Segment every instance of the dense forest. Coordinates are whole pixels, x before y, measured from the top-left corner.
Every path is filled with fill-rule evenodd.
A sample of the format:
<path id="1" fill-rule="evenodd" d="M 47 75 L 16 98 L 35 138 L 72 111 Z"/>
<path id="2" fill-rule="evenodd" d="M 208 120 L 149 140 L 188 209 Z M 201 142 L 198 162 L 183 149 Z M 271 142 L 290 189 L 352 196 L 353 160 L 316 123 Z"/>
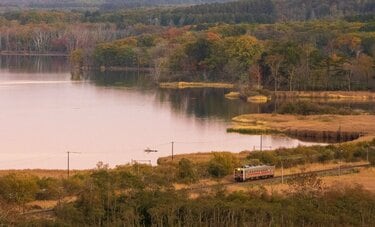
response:
<path id="1" fill-rule="evenodd" d="M 265 1 L 252 0 L 226 3 L 218 3 L 168 9 L 147 8 L 115 12 L 93 11 L 9 11 L 0 15 L 0 50 L 4 53 L 39 53 L 72 54 L 73 65 L 79 68 L 83 66 L 125 67 L 136 69 L 152 68 L 158 80 L 169 81 L 181 80 L 192 81 L 200 81 L 204 80 L 237 82 L 251 89 L 288 90 L 362 90 L 375 89 L 374 67 L 375 45 L 375 30 L 374 3 L 370 1 L 311 1 L 307 4 L 301 1 Z M 228 21 L 226 15 L 241 16 L 243 12 L 244 20 L 238 20 L 232 17 Z M 184 19 L 177 15 L 185 15 Z M 188 19 L 189 15 L 193 20 Z"/>
<path id="2" fill-rule="evenodd" d="M 100 44 L 95 47 L 92 56 L 81 60 L 93 64 L 107 66 L 123 66 L 137 68 L 151 67 L 160 80 L 208 81 L 223 81 L 238 82 L 256 89 L 265 88 L 273 90 L 361 90 L 374 89 L 374 55 L 375 37 L 370 23 L 347 22 L 341 21 L 315 21 L 309 22 L 280 23 L 265 25 L 221 25 L 209 26 L 203 29 L 199 26 L 176 28 L 167 28 L 158 33 L 140 35 Z"/>

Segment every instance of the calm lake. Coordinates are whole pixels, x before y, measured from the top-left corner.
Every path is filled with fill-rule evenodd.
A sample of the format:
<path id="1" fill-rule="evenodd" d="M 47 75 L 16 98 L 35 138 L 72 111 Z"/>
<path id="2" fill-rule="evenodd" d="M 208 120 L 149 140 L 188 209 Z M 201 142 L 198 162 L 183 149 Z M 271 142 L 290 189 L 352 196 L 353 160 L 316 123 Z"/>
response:
<path id="1" fill-rule="evenodd" d="M 140 75 L 136 73 L 92 73 L 86 81 L 72 81 L 67 60 L 61 57 L 8 57 L 2 56 L 0 63 L 0 169 L 44 168 L 53 169 L 66 169 L 66 151 L 79 152 L 71 155 L 70 163 L 71 169 L 93 168 L 99 160 L 108 163 L 111 167 L 137 160 L 150 160 L 154 165 L 158 157 L 171 155 L 171 141 L 174 141 L 174 154 L 197 152 L 224 151 L 237 151 L 259 149 L 260 136 L 255 136 L 225 133 L 231 118 L 240 114 L 272 111 L 273 104 L 260 105 L 228 100 L 223 97 L 228 90 L 218 89 L 163 90 L 155 87 L 151 75 Z M 285 137 L 275 136 L 263 136 L 264 149 L 283 147 L 294 147 L 300 144 L 312 144 Z M 144 153 L 145 148 L 156 149 L 158 153 Z"/>

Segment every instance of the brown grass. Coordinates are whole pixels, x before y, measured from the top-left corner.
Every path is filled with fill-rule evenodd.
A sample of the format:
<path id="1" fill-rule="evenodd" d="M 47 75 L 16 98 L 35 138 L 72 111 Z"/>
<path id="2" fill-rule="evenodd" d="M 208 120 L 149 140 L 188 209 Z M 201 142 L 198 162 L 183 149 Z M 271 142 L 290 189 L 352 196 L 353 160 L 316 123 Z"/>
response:
<path id="1" fill-rule="evenodd" d="M 60 200 L 62 201 L 54 200 L 39 200 L 33 201 L 29 203 L 26 204 L 27 206 L 33 208 L 33 207 L 37 207 L 42 210 L 51 209 L 57 206 L 59 202 L 69 203 L 73 202 L 77 200 L 77 197 L 75 196 L 69 196 L 71 197 L 66 197 L 62 199 Z"/>
<path id="2" fill-rule="evenodd" d="M 254 103 L 264 103 L 268 102 L 269 98 L 268 100 L 268 97 L 261 95 L 254 95 L 256 96 L 251 96 L 247 98 L 247 102 Z"/>
<path id="3" fill-rule="evenodd" d="M 215 153 L 219 153 L 217 152 L 201 152 L 197 153 L 183 154 L 174 155 L 174 157 L 173 162 L 174 162 L 178 163 L 181 159 L 185 158 L 195 163 L 201 163 L 210 161 L 214 156 Z M 238 153 L 227 152 L 225 153 L 230 153 L 236 157 L 240 159 L 245 159 L 249 154 L 249 152 L 245 151 Z M 172 157 L 170 156 L 166 156 L 168 157 L 162 157 L 158 159 L 158 164 L 162 164 L 161 165 L 172 161 Z"/>
<path id="4" fill-rule="evenodd" d="M 24 174 L 37 176 L 42 178 L 43 177 L 62 178 L 68 177 L 67 176 L 67 171 L 65 170 L 57 170 L 39 169 L 27 169 L 23 170 L 0 170 L 0 176 L 1 176 L 7 175 L 13 173 L 20 174 Z M 79 173 L 85 173 L 91 170 L 71 170 L 69 175 L 73 175 Z"/>
<path id="5" fill-rule="evenodd" d="M 248 128 L 250 132 L 254 127 L 268 131 L 272 130 L 276 131 L 283 132 L 289 135 L 304 135 L 314 137 L 325 136 L 329 137 L 330 136 L 335 137 L 339 132 L 342 136 L 349 137 L 359 135 L 364 135 L 366 139 L 371 139 L 375 134 L 375 115 L 311 115 L 307 116 L 291 115 L 265 114 L 251 114 L 247 115 L 243 115 L 233 118 L 233 126 L 228 130 L 241 132 L 244 131 Z"/>
<path id="6" fill-rule="evenodd" d="M 361 162 L 343 163 L 332 162 L 326 163 L 314 163 L 302 165 L 300 165 L 290 168 L 284 169 L 284 175 L 303 173 L 314 171 L 325 170 L 338 168 L 340 165 L 343 166 L 353 166 L 357 165 L 368 164 L 368 162 L 362 161 Z M 275 176 L 281 176 L 281 168 L 277 168 L 275 171 Z"/>
<path id="7" fill-rule="evenodd" d="M 234 85 L 229 83 L 217 83 L 199 82 L 169 82 L 167 83 L 160 83 L 159 86 L 160 88 L 175 89 L 196 88 L 234 88 Z"/>
<path id="8" fill-rule="evenodd" d="M 239 92 L 230 92 L 226 94 L 225 93 L 225 98 L 230 99 L 239 99 L 241 95 L 240 94 Z"/>
<path id="9" fill-rule="evenodd" d="M 348 185 L 359 185 L 363 186 L 363 188 L 370 191 L 375 192 L 375 168 L 373 167 L 371 168 L 366 168 L 360 169 L 360 173 L 354 173 L 345 175 L 337 176 L 330 176 L 324 177 L 322 178 L 324 183 L 328 186 L 335 186 L 339 184 Z"/>
<path id="10" fill-rule="evenodd" d="M 280 91 L 275 93 L 278 98 L 296 98 L 317 99 L 331 99 L 352 100 L 370 100 L 375 99 L 375 92 L 365 92 L 357 91 L 353 92 L 343 91 L 328 91 L 308 92 L 296 91 L 292 92 L 288 91 Z"/>

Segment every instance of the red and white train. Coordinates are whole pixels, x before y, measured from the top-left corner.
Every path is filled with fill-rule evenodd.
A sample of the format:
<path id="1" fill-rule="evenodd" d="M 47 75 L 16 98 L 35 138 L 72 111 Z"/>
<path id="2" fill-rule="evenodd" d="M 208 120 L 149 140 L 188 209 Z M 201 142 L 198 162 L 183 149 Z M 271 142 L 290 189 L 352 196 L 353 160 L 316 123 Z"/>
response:
<path id="1" fill-rule="evenodd" d="M 260 165 L 256 166 L 246 165 L 240 168 L 236 168 L 234 174 L 234 179 L 238 182 L 242 182 L 248 180 L 262 179 L 275 177 L 274 176 L 275 168 L 275 166 Z"/>

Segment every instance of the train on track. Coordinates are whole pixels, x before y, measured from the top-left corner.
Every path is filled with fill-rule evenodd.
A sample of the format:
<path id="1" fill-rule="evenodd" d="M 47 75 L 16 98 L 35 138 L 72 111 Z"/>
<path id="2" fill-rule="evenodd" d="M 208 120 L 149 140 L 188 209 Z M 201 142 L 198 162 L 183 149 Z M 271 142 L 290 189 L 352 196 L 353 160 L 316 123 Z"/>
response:
<path id="1" fill-rule="evenodd" d="M 234 177 L 235 181 L 239 182 L 243 182 L 248 180 L 263 179 L 270 178 L 274 177 L 275 167 L 276 166 L 260 165 L 255 166 L 249 165 L 245 165 L 240 168 L 236 168 L 234 172 Z"/>

